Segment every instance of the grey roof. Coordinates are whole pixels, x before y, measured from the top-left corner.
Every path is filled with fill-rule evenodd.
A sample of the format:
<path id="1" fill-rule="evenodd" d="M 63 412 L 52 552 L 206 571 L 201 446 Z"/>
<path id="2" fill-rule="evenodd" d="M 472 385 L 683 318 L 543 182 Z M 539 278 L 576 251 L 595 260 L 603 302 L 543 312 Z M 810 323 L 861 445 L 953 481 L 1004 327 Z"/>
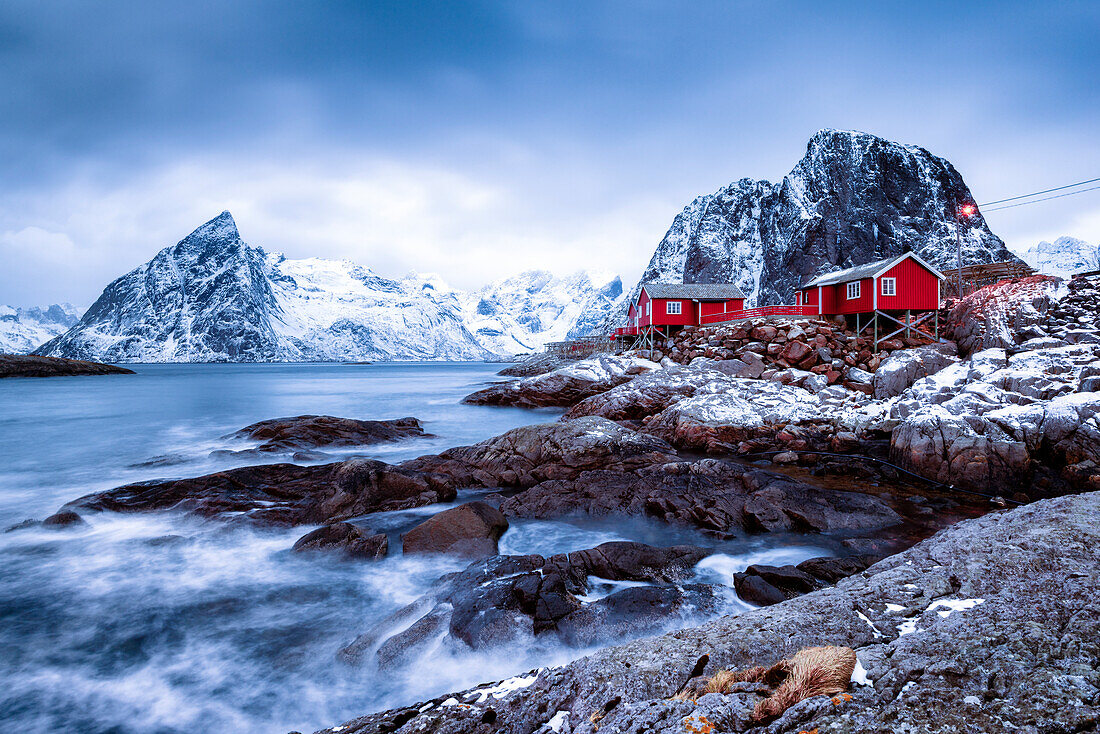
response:
<path id="1" fill-rule="evenodd" d="M 714 300 L 743 299 L 746 295 L 734 284 L 703 284 L 687 283 L 681 284 L 645 283 L 643 286 L 651 298 L 679 298 L 701 300 Z"/>
<path id="2" fill-rule="evenodd" d="M 942 279 L 943 275 L 937 270 L 913 252 L 908 252 L 893 258 L 890 258 L 820 275 L 801 287 L 805 288 L 849 282 L 878 276 L 906 258 L 911 257 L 933 273 Z"/>

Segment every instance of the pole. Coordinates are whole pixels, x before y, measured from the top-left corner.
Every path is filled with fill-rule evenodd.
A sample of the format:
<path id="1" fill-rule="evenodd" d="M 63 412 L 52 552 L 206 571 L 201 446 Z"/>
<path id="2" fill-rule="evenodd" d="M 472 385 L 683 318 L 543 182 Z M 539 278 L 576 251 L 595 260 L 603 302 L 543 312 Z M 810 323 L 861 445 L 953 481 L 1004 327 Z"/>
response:
<path id="1" fill-rule="evenodd" d="M 957 294 L 959 299 L 961 300 L 963 296 L 962 285 L 962 257 L 961 238 L 959 216 L 957 212 L 956 217 L 957 253 Z"/>

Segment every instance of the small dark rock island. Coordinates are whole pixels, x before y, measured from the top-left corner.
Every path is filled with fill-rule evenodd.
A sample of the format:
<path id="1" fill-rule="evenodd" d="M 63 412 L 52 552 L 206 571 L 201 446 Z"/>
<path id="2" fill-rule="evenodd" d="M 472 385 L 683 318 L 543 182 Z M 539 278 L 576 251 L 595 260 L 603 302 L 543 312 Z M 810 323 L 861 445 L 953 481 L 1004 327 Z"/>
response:
<path id="1" fill-rule="evenodd" d="M 135 374 L 132 370 L 118 366 L 89 361 L 29 355 L 0 354 L 0 378 L 15 377 L 41 377 L 114 374 Z"/>

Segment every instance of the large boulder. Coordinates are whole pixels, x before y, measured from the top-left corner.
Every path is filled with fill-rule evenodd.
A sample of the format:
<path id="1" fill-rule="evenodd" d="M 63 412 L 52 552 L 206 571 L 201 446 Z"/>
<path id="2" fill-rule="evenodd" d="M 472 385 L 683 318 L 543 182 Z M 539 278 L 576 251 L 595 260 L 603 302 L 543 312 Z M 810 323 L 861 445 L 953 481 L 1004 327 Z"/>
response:
<path id="1" fill-rule="evenodd" d="M 386 535 L 373 533 L 346 522 L 338 522 L 317 529 L 299 538 L 294 544 L 292 550 L 297 553 L 313 551 L 335 552 L 351 559 L 379 559 L 385 557 L 388 552 L 388 539 Z"/>
<path id="2" fill-rule="evenodd" d="M 992 348 L 1009 349 L 1035 336 L 1033 329 L 1043 323 L 1046 314 L 1051 307 L 1059 281 L 1051 276 L 1036 275 L 1030 277 L 1002 281 L 982 288 L 958 301 L 951 310 L 944 325 L 944 333 L 957 343 L 960 353 L 966 355 Z"/>
<path id="3" fill-rule="evenodd" d="M 508 521 L 501 512 L 487 503 L 478 501 L 468 503 L 443 511 L 414 527 L 402 536 L 403 553 L 446 553 L 474 558 L 498 555 L 498 539 L 508 528 Z"/>
<path id="4" fill-rule="evenodd" d="M 772 732 L 825 731 L 937 733 L 950 730 L 993 734 L 1003 732 L 1006 721 L 1023 731 L 1086 732 L 1100 719 L 1100 686 L 1094 663 L 1100 655 L 1100 574 L 1100 492 L 1049 500 L 963 522 L 832 587 L 739 615 L 719 618 L 704 625 L 597 651 L 573 662 L 356 719 L 324 732 L 457 734 L 477 730 L 489 719 L 498 734 L 562 731 L 561 722 L 569 722 L 573 733 L 723 731 Z M 773 664 L 809 647 L 840 646 L 854 649 L 858 660 L 846 695 L 809 697 L 766 725 L 751 724 L 747 714 L 762 696 L 751 686 L 690 701 L 672 698 L 694 676 Z"/>
<path id="5" fill-rule="evenodd" d="M 497 383 L 467 396 L 463 402 L 481 405 L 507 405 L 525 407 L 571 406 L 586 398 L 630 381 L 636 375 L 661 368 L 659 364 L 637 357 L 606 355 L 598 355 L 545 373 L 512 381 Z"/>
<path id="6" fill-rule="evenodd" d="M 704 358 L 698 358 L 688 367 L 675 366 L 669 369 L 651 372 L 637 377 L 629 382 L 588 398 L 576 404 L 562 418 L 566 420 L 591 415 L 599 416 L 617 421 L 638 420 L 660 412 L 672 404 L 699 392 L 710 393 L 723 391 L 731 384 L 728 375 L 722 366 L 734 363 L 750 369 L 748 364 L 740 360 L 732 360 L 717 362 Z"/>
<path id="7" fill-rule="evenodd" d="M 957 349 L 953 343 L 948 342 L 894 352 L 882 362 L 874 374 L 873 381 L 873 394 L 876 399 L 882 400 L 901 394 L 919 379 L 929 376 L 958 361 L 956 357 Z"/>

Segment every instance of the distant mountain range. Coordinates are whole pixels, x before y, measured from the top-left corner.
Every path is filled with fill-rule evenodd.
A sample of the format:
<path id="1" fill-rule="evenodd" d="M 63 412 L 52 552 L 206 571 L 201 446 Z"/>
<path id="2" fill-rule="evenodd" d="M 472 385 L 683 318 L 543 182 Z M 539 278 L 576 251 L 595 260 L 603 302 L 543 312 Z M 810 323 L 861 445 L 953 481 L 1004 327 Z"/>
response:
<path id="1" fill-rule="evenodd" d="M 37 307 L 23 308 L 0 304 L 0 353 L 11 353 L 20 354 L 29 352 L 45 342 L 65 332 L 78 322 L 83 311 L 70 303 L 50 305 L 44 308 Z"/>
<path id="2" fill-rule="evenodd" d="M 910 249 L 941 269 L 954 267 L 956 252 L 955 212 L 960 204 L 975 201 L 961 176 L 949 162 L 919 147 L 895 143 L 867 133 L 825 129 L 810 137 L 803 159 L 778 183 L 744 178 L 709 195 L 697 197 L 677 215 L 653 255 L 634 292 L 645 282 L 735 283 L 748 295 L 748 305 L 792 304 L 796 287 L 820 274 L 902 254 Z M 961 228 L 964 263 L 984 263 L 1018 259 L 997 236 L 991 232 L 979 212 Z"/>
<path id="3" fill-rule="evenodd" d="M 38 354 L 116 362 L 226 362 L 393 360 L 479 360 L 541 349 L 546 342 L 585 332 L 585 325 L 604 321 L 621 298 L 622 282 L 615 276 L 578 273 L 561 279 L 542 272 L 525 273 L 470 293 L 450 288 L 437 276 L 412 274 L 400 280 L 388 279 L 351 262 L 317 259 L 292 260 L 243 242 L 231 213 L 223 212 L 176 244 L 160 251 L 152 260 L 111 283 L 79 321 L 35 350 Z"/>
<path id="4" fill-rule="evenodd" d="M 1067 277 L 1077 273 L 1100 269 L 1100 246 L 1072 237 L 1064 236 L 1056 239 L 1052 242 L 1042 241 L 1019 254 L 1029 265 L 1044 274 Z"/>

